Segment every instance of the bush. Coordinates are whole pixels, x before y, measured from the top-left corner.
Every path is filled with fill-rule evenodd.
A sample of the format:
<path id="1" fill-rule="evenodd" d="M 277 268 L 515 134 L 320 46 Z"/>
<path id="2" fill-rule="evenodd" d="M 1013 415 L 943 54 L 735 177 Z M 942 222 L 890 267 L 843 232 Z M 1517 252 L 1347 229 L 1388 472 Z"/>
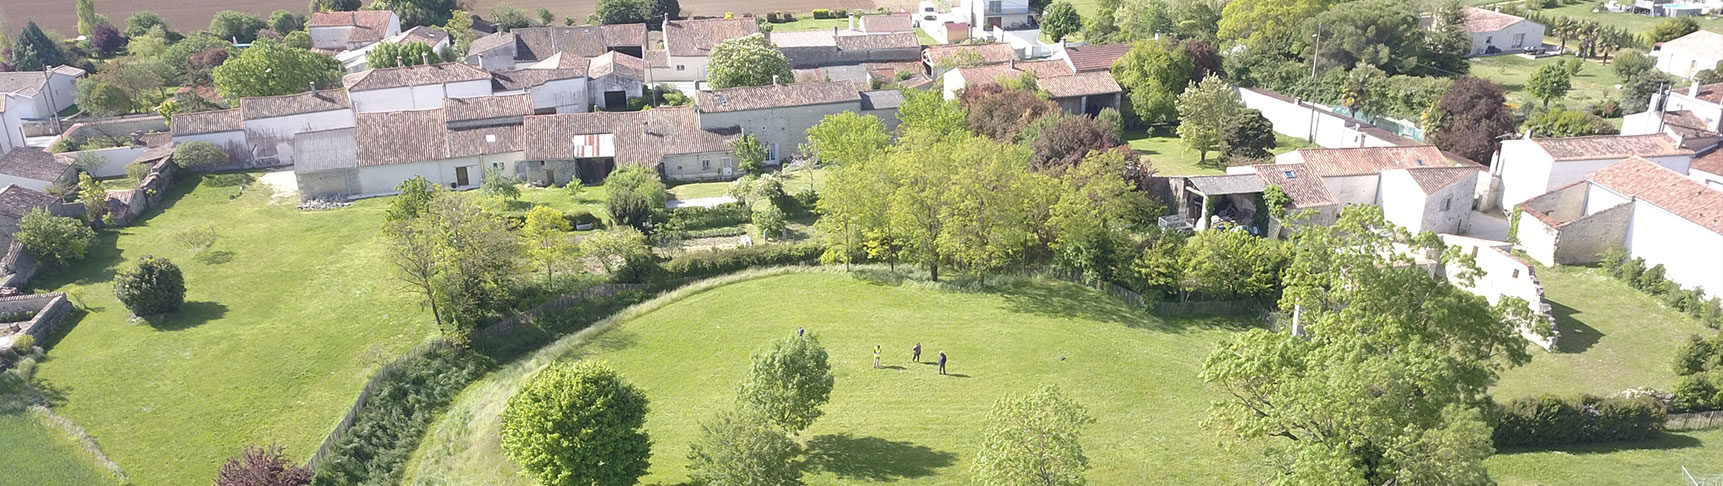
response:
<path id="1" fill-rule="evenodd" d="M 1672 411 L 1679 413 L 1687 413 L 1711 411 L 1723 409 L 1723 387 L 1718 386 L 1723 382 L 1715 371 L 1684 376 L 1678 381 L 1674 390 L 1675 397 L 1671 404 Z"/>
<path id="2" fill-rule="evenodd" d="M 1645 396 L 1600 398 L 1595 396 L 1559 397 L 1546 395 L 1541 397 L 1516 399 L 1495 408 L 1496 427 L 1493 438 L 1497 447 L 1520 447 L 1562 445 L 1567 444 L 1641 440 L 1654 436 L 1661 431 L 1667 415 L 1665 407 L 1654 398 Z"/>
<path id="3" fill-rule="evenodd" d="M 563 213 L 563 218 L 567 220 L 572 226 L 577 228 L 582 225 L 591 225 L 594 229 L 602 225 L 601 219 L 590 212 L 586 210 L 575 210 L 573 211 L 567 211 Z"/>
<path id="4" fill-rule="evenodd" d="M 683 253 L 662 265 L 667 278 L 699 278 L 732 272 L 752 267 L 765 266 L 816 263 L 824 250 L 820 245 L 809 243 L 788 245 L 759 245 L 722 250 Z"/>
<path id="5" fill-rule="evenodd" d="M 141 163 L 133 163 L 126 166 L 126 173 L 128 178 L 135 184 L 140 182 L 149 175 L 150 171 L 149 165 Z"/>
<path id="6" fill-rule="evenodd" d="M 422 353 L 411 354 L 387 366 L 388 376 L 375 382 L 372 395 L 364 404 L 347 433 L 336 441 L 331 454 L 318 464 L 315 485 L 395 484 L 400 474 L 400 468 L 416 448 L 433 415 L 445 407 L 452 398 L 483 373 L 486 367 L 481 354 L 464 352 L 447 346 L 435 346 Z"/>
<path id="7" fill-rule="evenodd" d="M 509 399 L 501 418 L 501 445 L 506 453 L 540 484 L 632 484 L 647 471 L 650 441 L 643 429 L 648 405 L 645 394 L 607 366 L 588 361 L 573 362 L 556 363 L 539 372 Z"/>
<path id="8" fill-rule="evenodd" d="M 33 350 L 32 349 L 35 345 L 35 339 L 33 335 L 20 333 L 14 337 L 10 347 L 12 351 L 20 355 L 30 354 Z"/>
<path id="9" fill-rule="evenodd" d="M 1662 295 L 1668 291 L 1670 284 L 1665 277 L 1666 273 L 1665 267 L 1661 264 L 1657 264 L 1641 273 L 1633 282 L 1635 287 L 1641 290 L 1656 296 Z M 1636 258 L 1635 262 L 1643 267 L 1643 260 Z"/>
<path id="10" fill-rule="evenodd" d="M 1717 343 L 1697 335 L 1693 335 L 1678 347 L 1675 360 L 1672 367 L 1673 371 L 1679 376 L 1685 376 L 1703 372 L 1713 367 L 1716 363 L 1718 356 Z"/>
<path id="11" fill-rule="evenodd" d="M 815 9 L 811 12 L 814 19 L 826 19 L 831 18 L 831 11 L 827 9 Z"/>
<path id="12" fill-rule="evenodd" d="M 753 214 L 753 222 L 759 229 L 763 237 L 770 239 L 775 239 L 781 236 L 787 227 L 787 223 L 784 212 L 775 204 L 768 204 L 763 208 Z"/>
<path id="13" fill-rule="evenodd" d="M 179 268 L 167 259 L 145 255 L 139 259 L 134 267 L 123 269 L 114 277 L 114 289 L 116 297 L 136 316 L 155 316 L 168 314 L 179 310 L 184 302 L 185 287 L 182 273 Z"/>
<path id="14" fill-rule="evenodd" d="M 689 231 L 686 233 L 686 237 L 691 239 L 696 238 L 735 237 L 747 234 L 747 232 L 744 228 L 735 226 L 728 227 L 714 228 L 705 230 Z"/>
<path id="15" fill-rule="evenodd" d="M 58 153 L 73 152 L 81 150 L 81 142 L 77 139 L 73 137 L 61 137 L 50 146 L 49 151 L 53 153 Z"/>
<path id="16" fill-rule="evenodd" d="M 229 459 L 218 472 L 215 482 L 216 486 L 301 486 L 310 484 L 312 477 L 310 469 L 295 464 L 285 456 L 283 446 L 273 445 L 267 447 L 247 446 L 240 455 Z"/>
<path id="17" fill-rule="evenodd" d="M 847 10 L 843 9 L 833 9 L 831 12 L 831 18 L 845 18 L 849 16 Z"/>
<path id="18" fill-rule="evenodd" d="M 199 169 L 224 164 L 229 161 L 229 156 L 218 147 L 209 142 L 193 140 L 176 145 L 172 158 L 178 166 L 188 169 Z"/>
<path id="19" fill-rule="evenodd" d="M 684 229 L 690 231 L 735 226 L 747 223 L 753 218 L 746 206 L 740 203 L 726 203 L 710 207 L 683 207 L 671 211 L 671 218 L 678 220 L 682 224 Z"/>
<path id="20" fill-rule="evenodd" d="M 818 192 L 811 188 L 807 188 L 796 193 L 793 197 L 797 206 L 805 210 L 813 210 L 816 208 L 819 198 Z"/>
<path id="21" fill-rule="evenodd" d="M 1619 101 L 1612 99 L 1606 99 L 1599 102 L 1591 107 L 1590 113 L 1597 116 L 1605 118 L 1615 118 L 1623 116 L 1623 109 Z"/>
<path id="22" fill-rule="evenodd" d="M 18 230 L 13 234 L 33 256 L 46 264 L 55 265 L 83 259 L 95 238 L 95 232 L 83 222 L 74 218 L 54 216 L 44 209 L 38 208 L 29 211 L 18 223 Z"/>

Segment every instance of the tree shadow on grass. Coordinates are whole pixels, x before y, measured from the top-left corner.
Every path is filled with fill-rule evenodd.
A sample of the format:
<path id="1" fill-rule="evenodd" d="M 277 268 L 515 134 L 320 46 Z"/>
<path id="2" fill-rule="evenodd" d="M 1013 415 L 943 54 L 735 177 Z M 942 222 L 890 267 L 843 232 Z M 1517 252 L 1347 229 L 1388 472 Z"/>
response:
<path id="1" fill-rule="evenodd" d="M 1556 320 L 1560 334 L 1556 347 L 1558 352 L 1565 353 L 1581 353 L 1589 349 L 1597 343 L 1605 334 L 1590 326 L 1576 316 L 1583 315 L 1583 313 L 1565 305 L 1551 301 L 1551 313 Z"/>
<path id="2" fill-rule="evenodd" d="M 939 469 L 955 464 L 955 454 L 908 442 L 894 441 L 876 437 L 855 437 L 845 434 L 814 436 L 807 444 L 806 458 L 802 464 L 804 472 L 827 472 L 844 479 L 878 482 L 887 482 L 931 476 Z"/>
<path id="3" fill-rule="evenodd" d="M 1541 452 L 1558 452 L 1575 455 L 1602 454 L 1632 450 L 1664 450 L 1685 449 L 1705 446 L 1704 442 L 1694 436 L 1673 432 L 1662 432 L 1657 437 L 1643 441 L 1582 444 L 1536 448 L 1516 448 L 1504 449 L 1498 453 L 1506 455 Z"/>
<path id="4" fill-rule="evenodd" d="M 235 253 L 227 250 L 206 250 L 194 256 L 194 260 L 209 265 L 215 265 L 224 264 L 230 262 L 234 259 Z"/>
<path id="5" fill-rule="evenodd" d="M 157 330 L 168 331 L 177 331 L 191 328 L 222 318 L 229 309 L 221 303 L 197 301 L 199 302 L 186 302 L 179 311 L 169 315 L 156 317 L 150 320 L 149 325 Z"/>

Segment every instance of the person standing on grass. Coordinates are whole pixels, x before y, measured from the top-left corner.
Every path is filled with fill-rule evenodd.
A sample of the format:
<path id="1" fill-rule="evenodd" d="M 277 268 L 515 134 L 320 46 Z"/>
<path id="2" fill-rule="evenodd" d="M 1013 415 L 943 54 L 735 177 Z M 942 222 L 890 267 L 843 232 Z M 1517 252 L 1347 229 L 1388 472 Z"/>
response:
<path id="1" fill-rule="evenodd" d="M 921 354 L 922 348 L 919 342 L 914 345 L 912 349 L 912 361 L 919 364 L 920 363 L 919 358 Z"/>
<path id="2" fill-rule="evenodd" d="M 803 337 L 805 333 L 805 328 L 798 328 L 798 337 Z"/>
<path id="3" fill-rule="evenodd" d="M 880 367 L 880 358 L 882 349 L 881 346 L 876 344 L 873 355 L 873 367 L 876 369 Z"/>
<path id="4" fill-rule="evenodd" d="M 946 374 L 947 355 L 941 350 L 938 355 L 938 372 L 941 376 Z"/>

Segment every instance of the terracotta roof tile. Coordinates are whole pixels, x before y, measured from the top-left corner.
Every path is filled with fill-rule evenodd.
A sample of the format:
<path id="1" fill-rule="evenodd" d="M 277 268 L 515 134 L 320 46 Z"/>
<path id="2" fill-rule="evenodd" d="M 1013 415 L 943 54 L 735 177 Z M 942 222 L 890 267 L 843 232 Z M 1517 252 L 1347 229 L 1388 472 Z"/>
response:
<path id="1" fill-rule="evenodd" d="M 1331 149 L 1298 149 L 1297 152 L 1312 172 L 1323 177 L 1375 174 L 1388 169 L 1408 169 L 1424 167 L 1452 167 L 1458 165 L 1433 146 L 1424 146 L 1347 148 Z"/>
<path id="2" fill-rule="evenodd" d="M 667 52 L 660 50 L 649 50 L 643 52 L 643 60 L 648 67 L 659 68 L 665 68 L 669 67 L 668 57 Z"/>
<path id="3" fill-rule="evenodd" d="M 701 57 L 709 55 L 712 48 L 725 40 L 747 36 L 758 32 L 758 27 L 755 20 L 751 18 L 725 19 L 672 20 L 664 23 L 665 48 L 669 55 L 681 57 Z"/>
<path id="4" fill-rule="evenodd" d="M 1009 62 L 1017 57 L 1016 51 L 1009 44 L 999 43 L 978 45 L 947 45 L 927 46 L 924 51 L 924 59 L 931 64 L 936 65 L 945 60 L 964 52 L 972 52 L 978 55 L 984 64 L 992 64 Z"/>
<path id="5" fill-rule="evenodd" d="M 446 62 L 437 64 L 406 66 L 376 69 L 345 75 L 342 80 L 344 86 L 350 91 L 360 91 L 412 86 L 421 86 L 490 79 L 490 74 L 481 68 L 461 63 Z"/>
<path id="6" fill-rule="evenodd" d="M 666 155 L 728 151 L 728 141 L 737 136 L 738 130 L 702 130 L 694 110 L 684 107 L 663 107 L 637 112 L 600 112 L 528 116 L 522 126 L 523 148 L 528 159 L 566 159 L 574 157 L 574 139 L 579 136 L 608 134 L 613 136 L 614 158 L 618 164 L 638 164 L 656 167 Z"/>
<path id="7" fill-rule="evenodd" d="M 463 98 L 450 98 L 444 101 L 445 121 L 454 122 L 509 117 L 522 117 L 534 113 L 530 94 L 522 93 L 514 95 L 490 96 Z"/>
<path id="8" fill-rule="evenodd" d="M 34 96 L 40 92 L 47 82 L 47 75 L 42 71 L 26 71 L 22 72 L 0 72 L 0 93 L 15 93 L 26 96 Z"/>
<path id="9" fill-rule="evenodd" d="M 233 109 L 177 114 L 171 120 L 172 135 L 179 136 L 242 130 L 244 118 L 240 108 Z"/>
<path id="10" fill-rule="evenodd" d="M 1466 30 L 1473 33 L 1492 32 L 1501 30 L 1526 19 L 1524 18 L 1496 11 L 1472 7 L 1467 7 L 1462 10 L 1465 17 L 1464 24 Z"/>
<path id="11" fill-rule="evenodd" d="M 872 15 L 861 15 L 859 25 L 861 31 L 873 33 L 878 32 L 914 32 L 914 18 L 909 13 L 893 13 L 895 14 Z"/>
<path id="12" fill-rule="evenodd" d="M 241 99 L 240 107 L 244 120 L 250 120 L 336 110 L 350 109 L 346 91 L 330 89 L 286 95 L 248 98 Z"/>
<path id="13" fill-rule="evenodd" d="M 65 159 L 34 148 L 25 148 L 19 147 L 5 153 L 0 159 L 0 174 L 18 177 L 32 180 L 53 182 L 57 181 L 67 173 L 71 168 L 69 161 Z"/>
<path id="14" fill-rule="evenodd" d="M 1266 184 L 1263 177 L 1256 173 L 1246 174 L 1195 176 L 1186 177 L 1187 182 L 1205 195 L 1247 194 L 1258 193 L 1265 190 Z"/>
<path id="15" fill-rule="evenodd" d="M 1723 234 L 1723 192 L 1708 188 L 1702 184 L 1641 157 L 1631 157 L 1596 172 L 1587 177 L 1589 181 L 1626 196 L 1646 201 L 1712 231 Z"/>
<path id="16" fill-rule="evenodd" d="M 521 151 L 519 136 L 520 125 L 496 126 L 472 129 L 450 129 L 445 126 L 444 110 L 440 109 L 366 113 L 356 114 L 355 138 L 367 142 L 356 144 L 356 160 L 359 167 L 401 164 L 486 154 Z"/>
<path id="17" fill-rule="evenodd" d="M 1038 86 L 1053 98 L 1059 98 L 1114 93 L 1118 93 L 1123 90 L 1108 71 L 1082 73 L 1074 75 L 1043 78 L 1038 80 Z"/>
<path id="18" fill-rule="evenodd" d="M 571 54 L 589 58 L 601 55 L 613 47 L 643 47 L 646 40 L 646 24 L 617 24 L 598 26 L 539 27 L 514 29 L 509 32 L 509 39 L 516 42 L 516 59 L 523 61 L 538 61 L 559 53 Z M 494 44 L 501 46 L 502 38 L 484 43 L 486 49 L 492 48 Z"/>
<path id="19" fill-rule="evenodd" d="M 583 78 L 588 74 L 584 66 L 579 68 L 536 69 L 526 69 L 492 72 L 492 85 L 495 90 L 511 91 L 527 89 L 541 85 L 551 81 Z"/>
<path id="20" fill-rule="evenodd" d="M 58 203 L 60 199 L 45 193 L 13 184 L 9 184 L 0 189 L 0 214 L 15 220 L 21 219 L 29 212 L 34 209 L 47 209 Z"/>
<path id="21" fill-rule="evenodd" d="M 625 79 L 638 80 L 644 80 L 645 64 L 642 59 L 618 52 L 610 51 L 591 60 L 588 77 L 595 78 L 616 74 Z"/>
<path id="22" fill-rule="evenodd" d="M 1124 56 L 1133 45 L 1126 43 L 1120 44 L 1097 45 L 1074 47 L 1066 47 L 1066 53 L 1070 64 L 1077 72 L 1108 71 L 1116 61 Z"/>
<path id="23" fill-rule="evenodd" d="M 1696 170 L 1715 175 L 1723 176 L 1723 149 L 1717 149 L 1701 157 L 1695 158 L 1690 165 L 1690 170 Z"/>
<path id="24" fill-rule="evenodd" d="M 366 10 L 364 11 L 330 12 L 315 12 L 307 24 L 307 28 L 337 27 L 346 26 L 356 27 L 349 33 L 348 42 L 353 43 L 363 43 L 380 41 L 387 36 L 387 31 L 391 21 L 395 16 L 392 11 L 384 10 Z"/>
<path id="25" fill-rule="evenodd" d="M 1301 209 L 1338 204 L 1337 200 L 1319 175 L 1310 170 L 1306 164 L 1264 164 L 1252 166 L 1267 185 L 1280 187 L 1291 199 L 1293 208 Z"/>
<path id="26" fill-rule="evenodd" d="M 1716 104 L 1723 104 L 1723 83 L 1712 83 L 1714 84 L 1701 85 L 1697 98 L 1706 101 Z M 1686 91 L 1677 90 L 1675 94 L 1685 94 Z"/>
<path id="27" fill-rule="evenodd" d="M 702 113 L 711 113 L 739 111 L 817 104 L 849 102 L 859 102 L 861 92 L 867 90 L 865 84 L 853 83 L 794 83 L 783 85 L 733 88 L 698 92 L 696 108 Z"/>
<path id="28" fill-rule="evenodd" d="M 837 47 L 841 50 L 871 50 L 894 49 L 910 49 L 919 48 L 920 44 L 918 38 L 915 34 L 906 32 L 898 33 L 874 33 L 855 35 L 845 35 L 837 36 L 835 42 Z"/>
<path id="29" fill-rule="evenodd" d="M 516 35 L 510 32 L 498 32 L 481 37 L 472 41 L 469 47 L 469 54 L 477 54 L 483 52 L 510 45 L 516 43 Z"/>
<path id="30" fill-rule="evenodd" d="M 1533 138 L 1533 142 L 1558 161 L 1569 160 L 1589 160 L 1613 158 L 1626 158 L 1632 156 L 1652 157 L 1690 154 L 1694 151 L 1680 147 L 1670 136 L 1662 134 L 1624 136 L 1620 135 L 1607 135 L 1561 138 Z"/>
<path id="31" fill-rule="evenodd" d="M 394 37 L 396 43 L 402 44 L 416 42 L 424 43 L 429 46 L 433 46 L 449 38 L 448 34 L 441 30 L 425 26 L 416 26 L 401 33 Z"/>
<path id="32" fill-rule="evenodd" d="M 1663 113 L 1664 125 L 1667 129 L 1674 132 L 1684 138 L 1701 138 L 1716 137 L 1720 134 L 1703 120 L 1691 111 L 1683 110 Z"/>
<path id="33" fill-rule="evenodd" d="M 1425 194 L 1429 194 L 1462 180 L 1469 176 L 1484 171 L 1484 167 L 1467 165 L 1469 166 L 1445 167 L 1427 167 L 1403 169 L 1420 188 Z"/>

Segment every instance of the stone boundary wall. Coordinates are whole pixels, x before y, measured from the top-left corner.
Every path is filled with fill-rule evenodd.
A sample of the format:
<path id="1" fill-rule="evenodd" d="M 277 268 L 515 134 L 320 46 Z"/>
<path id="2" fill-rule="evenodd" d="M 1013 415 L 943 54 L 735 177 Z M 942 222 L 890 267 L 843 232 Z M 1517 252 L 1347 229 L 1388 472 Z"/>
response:
<path id="1" fill-rule="evenodd" d="M 15 239 L 9 239 L 4 256 L 0 256 L 0 288 L 21 288 L 38 272 L 39 266 L 32 256 L 25 251 L 21 242 Z"/>
<path id="2" fill-rule="evenodd" d="M 18 326 L 18 333 L 32 335 L 37 342 L 43 342 L 48 338 L 66 316 L 70 314 L 72 308 L 64 293 L 54 293 L 22 295 L 9 297 L 0 297 L 0 313 L 31 311 L 36 313 L 31 319 Z M 10 333 L 4 340 L 8 347 L 11 342 Z"/>

